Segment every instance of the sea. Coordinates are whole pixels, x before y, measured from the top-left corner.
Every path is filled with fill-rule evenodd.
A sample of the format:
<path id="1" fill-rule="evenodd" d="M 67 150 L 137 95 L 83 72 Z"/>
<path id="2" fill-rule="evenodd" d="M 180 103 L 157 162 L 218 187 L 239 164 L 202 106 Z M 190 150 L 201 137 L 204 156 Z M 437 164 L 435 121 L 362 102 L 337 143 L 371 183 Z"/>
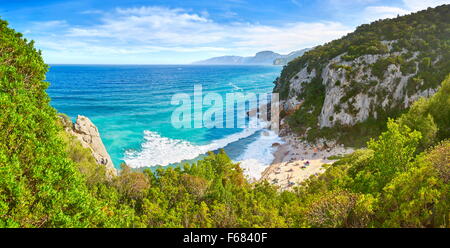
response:
<path id="1" fill-rule="evenodd" d="M 265 128 L 252 126 L 228 128 L 185 127 L 181 128 L 173 125 L 172 117 L 175 110 L 181 107 L 173 103 L 173 95 L 186 94 L 194 100 L 194 85 L 201 85 L 203 94 L 216 93 L 225 98 L 226 93 L 253 93 L 258 94 L 271 93 L 274 86 L 273 81 L 278 77 L 282 68 L 278 66 L 220 66 L 186 65 L 51 65 L 46 79 L 50 84 L 47 92 L 51 98 L 51 104 L 57 111 L 69 115 L 74 122 L 79 114 L 87 116 L 98 128 L 104 144 L 111 157 L 116 168 L 120 168 L 122 162 L 135 169 L 149 168 L 153 169 L 162 166 L 176 166 L 186 162 L 191 163 L 203 157 L 209 151 L 224 149 L 233 161 L 240 162 L 245 174 L 250 178 L 257 179 L 265 168 L 274 160 L 272 144 L 282 142 L 276 133 Z M 232 115 L 227 115 L 222 119 L 225 123 Z M 209 106 L 204 106 L 203 111 L 207 110 Z"/>

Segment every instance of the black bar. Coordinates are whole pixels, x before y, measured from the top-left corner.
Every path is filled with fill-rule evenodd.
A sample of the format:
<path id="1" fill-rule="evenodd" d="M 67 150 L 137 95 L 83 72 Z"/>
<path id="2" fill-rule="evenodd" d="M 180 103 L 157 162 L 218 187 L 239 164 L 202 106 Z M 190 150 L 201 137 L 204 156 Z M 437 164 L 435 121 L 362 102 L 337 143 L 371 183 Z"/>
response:
<path id="1" fill-rule="evenodd" d="M 430 248 L 433 242 L 440 242 L 446 244 L 450 233 L 449 229 L 0 229 L 0 237 L 2 242 L 11 241 L 18 245 L 21 241 L 30 242 L 35 245 L 42 241 L 42 245 L 50 244 L 47 242 L 56 238 L 63 241 L 59 245 L 67 245 L 85 247 L 88 243 L 90 248 L 96 243 L 103 247 L 111 245 L 125 247 L 131 247 L 138 244 L 140 248 L 151 247 L 177 247 L 184 248 L 207 247 L 252 248 L 274 247 L 283 248 L 299 247 L 314 248 L 325 245 L 330 247 L 343 246 L 351 246 L 364 247 L 373 246 L 382 248 L 396 244 L 402 247 L 424 243 Z"/>

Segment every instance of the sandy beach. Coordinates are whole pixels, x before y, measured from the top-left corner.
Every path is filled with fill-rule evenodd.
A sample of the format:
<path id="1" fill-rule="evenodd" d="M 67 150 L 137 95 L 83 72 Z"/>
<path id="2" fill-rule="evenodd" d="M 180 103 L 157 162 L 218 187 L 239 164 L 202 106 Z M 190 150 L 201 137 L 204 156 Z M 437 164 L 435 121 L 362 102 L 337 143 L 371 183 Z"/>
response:
<path id="1" fill-rule="evenodd" d="M 328 158 L 332 156 L 348 154 L 354 151 L 353 149 L 344 147 L 340 145 L 331 145 L 327 147 L 309 144 L 292 134 L 289 135 L 282 137 L 285 143 L 281 144 L 273 144 L 278 147 L 274 154 L 275 158 L 271 165 L 262 173 L 260 180 L 266 180 L 270 183 L 279 186 L 281 190 L 289 190 L 296 186 L 313 175 L 317 175 L 325 171 L 322 165 L 331 164 L 336 160 L 329 160 Z"/>
<path id="2" fill-rule="evenodd" d="M 241 165 L 246 171 L 250 168 L 254 171 L 253 176 L 247 177 L 251 182 L 267 180 L 271 184 L 279 186 L 279 190 L 289 190 L 298 185 L 313 175 L 319 175 L 325 171 L 324 165 L 333 163 L 337 160 L 328 159 L 333 156 L 340 156 L 354 152 L 354 149 L 338 145 L 334 142 L 321 139 L 315 144 L 311 144 L 299 137 L 290 130 L 288 126 L 281 121 L 281 128 L 278 136 L 282 138 L 280 143 L 273 143 L 272 147 L 274 159 L 269 167 L 263 167 L 254 160 L 241 161 Z M 257 116 L 257 110 L 252 110 L 247 113 L 251 117 Z"/>

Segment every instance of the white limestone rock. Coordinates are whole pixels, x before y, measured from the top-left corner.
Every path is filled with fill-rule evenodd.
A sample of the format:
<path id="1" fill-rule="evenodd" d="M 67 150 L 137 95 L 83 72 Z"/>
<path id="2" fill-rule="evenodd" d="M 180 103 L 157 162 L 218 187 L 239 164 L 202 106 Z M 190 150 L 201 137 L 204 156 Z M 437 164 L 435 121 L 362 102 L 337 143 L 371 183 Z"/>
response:
<path id="1" fill-rule="evenodd" d="M 370 66 L 381 59 L 385 59 L 392 56 L 398 56 L 409 51 L 403 50 L 400 52 L 389 52 L 385 54 L 370 54 L 361 56 L 351 61 L 344 61 L 342 58 L 346 53 L 337 56 L 329 61 L 327 65 L 322 68 L 321 79 L 325 87 L 325 97 L 318 121 L 319 128 L 328 127 L 332 127 L 338 124 L 347 125 L 353 125 L 366 120 L 371 116 L 376 118 L 378 114 L 374 108 L 380 106 L 385 110 L 397 106 L 407 108 L 420 97 L 433 95 L 438 89 L 426 89 L 408 96 L 406 89 L 409 80 L 416 75 L 418 68 L 418 64 L 416 63 L 416 72 L 404 76 L 399 65 L 392 64 L 387 67 L 382 79 L 374 75 Z M 304 85 L 310 83 L 317 75 L 314 68 L 309 74 L 306 65 L 298 71 L 298 73 L 289 80 L 289 91 L 288 98 L 282 101 L 282 110 L 291 113 L 302 106 L 303 101 L 298 97 L 304 89 Z M 362 92 L 356 92 L 348 100 L 342 101 L 353 82 L 363 85 L 367 89 Z M 393 48 L 395 41 L 383 41 L 382 43 L 388 47 L 389 51 Z M 346 67 L 351 67 L 352 73 L 350 80 L 346 75 L 347 71 Z M 408 61 L 417 58 L 420 52 L 414 52 Z"/>
<path id="2" fill-rule="evenodd" d="M 96 126 L 92 123 L 90 119 L 84 116 L 78 115 L 77 119 L 72 128 L 71 133 L 73 135 L 80 141 L 83 147 L 90 149 L 94 157 L 98 164 L 105 166 L 109 175 L 113 176 L 117 175 L 117 171 L 113 165 L 112 160 L 105 147 L 101 139 L 100 134 Z"/>

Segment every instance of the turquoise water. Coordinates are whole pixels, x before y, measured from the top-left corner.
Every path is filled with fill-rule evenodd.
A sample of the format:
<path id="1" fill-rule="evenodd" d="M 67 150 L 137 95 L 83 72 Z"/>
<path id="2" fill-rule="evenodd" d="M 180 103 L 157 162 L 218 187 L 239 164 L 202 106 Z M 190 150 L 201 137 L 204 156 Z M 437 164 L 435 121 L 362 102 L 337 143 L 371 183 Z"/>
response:
<path id="1" fill-rule="evenodd" d="M 222 95 L 233 92 L 270 93 L 273 88 L 273 82 L 282 69 L 275 66 L 219 66 L 157 65 L 146 66 L 52 65 L 46 79 L 52 84 L 47 91 L 52 99 L 51 105 L 61 112 L 67 114 L 75 120 L 78 114 L 89 117 L 98 128 L 104 143 L 117 168 L 124 161 L 132 167 L 150 167 L 158 165 L 167 165 L 195 158 L 207 150 L 224 148 L 234 160 L 239 160 L 252 158 L 245 154 L 261 137 L 261 130 L 231 129 L 224 128 L 208 129 L 175 129 L 171 123 L 171 114 L 179 106 L 171 105 L 171 97 L 177 93 L 185 93 L 192 95 L 195 84 L 201 84 L 205 93 L 214 92 Z M 266 152 L 264 147 L 258 147 L 259 150 Z M 266 140 L 267 146 L 272 141 Z M 271 159 L 269 154 L 265 160 Z"/>

